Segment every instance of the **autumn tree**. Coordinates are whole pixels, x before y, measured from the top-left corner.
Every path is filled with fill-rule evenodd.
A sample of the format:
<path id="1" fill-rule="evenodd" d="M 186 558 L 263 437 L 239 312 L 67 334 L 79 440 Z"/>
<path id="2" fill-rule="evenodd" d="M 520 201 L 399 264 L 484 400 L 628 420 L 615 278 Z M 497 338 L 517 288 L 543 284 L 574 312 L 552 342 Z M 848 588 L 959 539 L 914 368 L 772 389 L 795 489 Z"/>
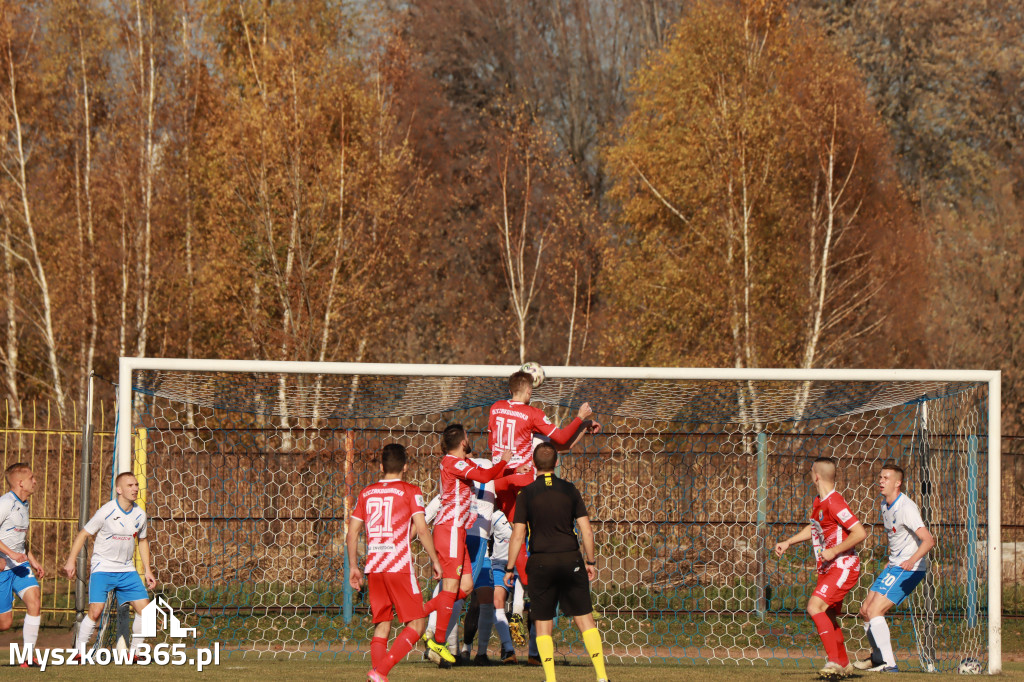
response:
<path id="1" fill-rule="evenodd" d="M 618 142 L 608 151 L 625 228 L 608 247 L 604 291 L 612 308 L 620 310 L 609 347 L 639 363 L 716 364 L 735 366 L 828 366 L 839 361 L 879 362 L 884 343 L 874 347 L 867 341 L 879 334 L 891 311 L 882 299 L 883 284 L 900 284 L 916 239 L 877 122 L 852 66 L 820 39 L 770 4 L 698 3 L 678 25 L 676 36 L 635 82 L 636 102 Z"/>

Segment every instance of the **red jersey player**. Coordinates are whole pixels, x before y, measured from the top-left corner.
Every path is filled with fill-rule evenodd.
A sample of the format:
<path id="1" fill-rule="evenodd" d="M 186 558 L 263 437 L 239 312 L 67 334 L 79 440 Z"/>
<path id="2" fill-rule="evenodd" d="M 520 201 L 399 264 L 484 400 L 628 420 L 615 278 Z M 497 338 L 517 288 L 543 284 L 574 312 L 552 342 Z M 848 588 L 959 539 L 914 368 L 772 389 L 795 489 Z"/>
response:
<path id="1" fill-rule="evenodd" d="M 496 506 L 510 519 L 514 518 L 515 500 L 518 490 L 535 480 L 535 472 L 532 466 L 529 475 L 514 475 L 516 470 L 526 463 L 532 464 L 535 434 L 548 438 L 559 450 L 574 443 L 583 432 L 597 425 L 586 420 L 593 413 L 588 402 L 580 406 L 577 417 L 566 427 L 559 428 L 550 422 L 543 410 L 529 405 L 533 392 L 532 376 L 519 370 L 509 378 L 510 399 L 497 401 L 490 409 L 489 424 L 489 444 L 492 454 L 492 461 L 496 463 L 501 452 L 509 449 L 513 450 L 513 455 L 506 468 L 506 474 L 511 478 L 503 484 L 496 483 Z M 515 561 L 519 577 L 525 587 L 527 583 L 526 566 L 526 548 L 520 551 Z"/>
<path id="2" fill-rule="evenodd" d="M 436 633 L 446 634 L 455 601 L 469 595 L 473 589 L 471 562 L 466 549 L 466 532 L 475 522 L 476 517 L 471 511 L 475 495 L 471 481 L 487 483 L 502 475 L 512 454 L 512 450 L 506 450 L 492 468 L 482 468 L 468 458 L 472 451 L 465 428 L 460 424 L 449 424 L 442 433 L 442 447 L 446 453 L 441 462 L 441 506 L 434 523 L 433 537 L 440 561 L 442 573 L 441 592 L 427 603 L 427 611 L 436 611 Z M 428 647 L 449 663 L 455 661 L 445 644 L 437 642 L 435 637 L 424 635 Z"/>
<path id="3" fill-rule="evenodd" d="M 859 558 L 853 548 L 865 539 L 866 532 L 841 495 L 835 489 L 836 466 L 831 458 L 822 457 L 815 460 L 811 467 L 810 476 L 819 494 L 815 498 L 810 523 L 797 534 L 775 546 L 775 552 L 779 557 L 794 543 L 812 540 L 817 565 L 818 579 L 816 587 L 807 604 L 807 611 L 814 623 L 824 646 L 828 659 L 820 673 L 823 678 L 838 679 L 852 674 L 853 668 L 850 663 L 837 617 L 846 593 L 857 584 L 860 572 Z"/>
<path id="4" fill-rule="evenodd" d="M 410 524 L 414 526 L 422 544 L 431 559 L 435 579 L 441 578 L 441 568 L 424 516 L 424 498 L 420 487 L 402 481 L 407 461 L 405 447 L 390 443 L 383 448 L 381 463 L 383 478 L 362 491 L 351 515 L 347 539 L 349 562 L 349 581 L 354 589 L 359 590 L 364 576 L 357 566 L 357 547 L 360 530 L 365 526 L 367 538 L 367 552 L 365 570 L 369 586 L 370 605 L 375 626 L 371 647 L 372 668 L 368 673 L 368 679 L 375 682 L 386 681 L 388 673 L 395 664 L 409 653 L 425 630 L 427 615 L 413 567 L 410 545 Z M 392 608 L 405 627 L 388 651 L 387 643 L 391 628 Z"/>
<path id="5" fill-rule="evenodd" d="M 532 460 L 534 433 L 550 439 L 557 446 L 564 446 L 572 443 L 580 433 L 581 427 L 590 427 L 591 423 L 583 423 L 593 412 L 587 402 L 580 406 L 577 418 L 564 428 L 559 428 L 551 423 L 543 411 L 529 404 L 532 397 L 532 377 L 527 373 L 520 371 L 510 376 L 509 383 L 510 399 L 498 401 L 491 406 L 489 420 L 489 446 L 492 453 L 492 461 L 497 462 L 501 452 L 511 449 L 513 454 L 506 467 L 513 470 Z"/>

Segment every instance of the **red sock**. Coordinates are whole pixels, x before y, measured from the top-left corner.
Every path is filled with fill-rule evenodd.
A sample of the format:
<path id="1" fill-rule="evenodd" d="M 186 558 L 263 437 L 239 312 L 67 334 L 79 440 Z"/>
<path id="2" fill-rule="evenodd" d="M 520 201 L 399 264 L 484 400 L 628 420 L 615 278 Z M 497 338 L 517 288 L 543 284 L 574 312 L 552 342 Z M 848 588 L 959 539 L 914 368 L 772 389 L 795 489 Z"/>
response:
<path id="1" fill-rule="evenodd" d="M 827 613 L 823 612 L 811 616 L 825 649 L 827 659 L 838 664 L 839 660 L 838 646 L 835 637 L 835 630 L 831 621 Z"/>
<path id="2" fill-rule="evenodd" d="M 528 579 L 526 571 L 527 553 L 525 546 L 523 546 L 520 551 L 516 559 L 515 564 L 520 580 L 523 586 L 526 587 L 528 583 Z"/>
<path id="3" fill-rule="evenodd" d="M 388 651 L 379 665 L 375 664 L 374 667 L 376 671 L 386 676 L 396 663 L 404 658 L 413 648 L 421 636 L 411 627 L 406 627 L 396 638 L 390 650 Z"/>
<path id="4" fill-rule="evenodd" d="M 387 638 L 373 637 L 371 641 L 371 660 L 373 668 L 377 668 L 382 661 L 387 652 Z"/>
<path id="5" fill-rule="evenodd" d="M 835 661 L 845 668 L 850 663 L 847 650 L 846 650 L 844 637 L 841 630 L 837 625 L 833 625 L 833 636 L 837 646 L 838 659 Z"/>
<path id="6" fill-rule="evenodd" d="M 432 611 L 436 611 L 436 622 L 434 634 L 434 641 L 439 642 L 443 642 L 446 638 L 447 630 L 453 611 L 453 606 L 457 596 L 455 592 L 441 591 L 434 599 L 430 600 L 427 605 Z M 431 608 L 431 604 L 436 604 Z"/>

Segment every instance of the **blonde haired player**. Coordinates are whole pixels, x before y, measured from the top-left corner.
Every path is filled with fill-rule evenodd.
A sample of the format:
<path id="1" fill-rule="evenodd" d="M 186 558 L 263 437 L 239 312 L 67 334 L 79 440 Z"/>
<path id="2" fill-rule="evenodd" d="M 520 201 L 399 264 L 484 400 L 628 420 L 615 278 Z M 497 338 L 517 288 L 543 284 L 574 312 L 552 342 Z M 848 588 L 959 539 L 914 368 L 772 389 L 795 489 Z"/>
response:
<path id="1" fill-rule="evenodd" d="M 524 464 L 532 464 L 535 434 L 547 439 L 557 447 L 569 445 L 593 424 L 585 420 L 594 413 L 586 401 L 579 408 L 577 417 L 563 429 L 553 424 L 542 410 L 530 405 L 533 392 L 533 376 L 523 371 L 517 371 L 509 377 L 510 398 L 498 401 L 491 406 L 488 425 L 489 431 L 489 445 L 493 461 L 496 466 L 503 451 L 512 450 L 512 457 L 505 465 L 505 475 L 512 475 Z M 504 492 L 499 492 L 497 500 L 499 508 L 510 520 L 514 517 L 516 495 L 522 486 L 531 482 L 534 474 L 531 470 L 531 478 L 523 484 L 507 486 Z M 514 559 L 518 575 L 524 587 L 529 582 L 526 573 L 526 551 L 524 547 Z"/>
<path id="2" fill-rule="evenodd" d="M 10 490 L 0 498 L 0 632 L 9 629 L 13 623 L 13 594 L 17 593 L 25 604 L 26 614 L 23 625 L 23 642 L 26 647 L 34 647 L 38 637 L 41 617 L 41 592 L 37 577 L 42 578 L 45 574 L 43 568 L 27 548 L 26 537 L 29 527 L 28 499 L 36 489 L 36 478 L 30 467 L 23 463 L 15 463 L 6 468 L 5 475 Z M 23 662 L 20 667 L 29 667 L 31 662 Z"/>
<path id="3" fill-rule="evenodd" d="M 824 678 L 842 678 L 852 673 L 843 635 L 838 622 L 838 614 L 846 594 L 857 584 L 860 572 L 860 562 L 853 548 L 865 539 L 866 531 L 835 487 L 836 467 L 832 458 L 822 457 L 816 459 L 811 466 L 810 477 L 818 492 L 814 500 L 810 524 L 797 534 L 775 546 L 775 552 L 779 557 L 794 543 L 812 540 L 817 564 L 818 580 L 814 591 L 807 604 L 807 610 L 821 638 L 828 660 L 819 673 Z"/>
<path id="4" fill-rule="evenodd" d="M 74 539 L 64 572 L 72 581 L 77 576 L 76 560 L 90 535 L 95 537 L 90 567 L 88 615 L 82 620 L 74 647 L 82 651 L 90 638 L 101 615 L 108 595 L 112 592 L 116 594 L 120 604 L 131 603 L 136 615 L 133 622 L 129 654 L 132 660 L 138 647 L 142 642 L 141 632 L 142 624 L 140 615 L 149 602 L 146 588 L 155 589 L 157 582 L 151 568 L 146 514 L 136 503 L 139 493 L 139 482 L 132 473 L 125 472 L 118 475 L 115 480 L 116 497 L 100 507 Z M 145 585 L 137 572 L 134 562 L 136 541 L 144 571 Z"/>

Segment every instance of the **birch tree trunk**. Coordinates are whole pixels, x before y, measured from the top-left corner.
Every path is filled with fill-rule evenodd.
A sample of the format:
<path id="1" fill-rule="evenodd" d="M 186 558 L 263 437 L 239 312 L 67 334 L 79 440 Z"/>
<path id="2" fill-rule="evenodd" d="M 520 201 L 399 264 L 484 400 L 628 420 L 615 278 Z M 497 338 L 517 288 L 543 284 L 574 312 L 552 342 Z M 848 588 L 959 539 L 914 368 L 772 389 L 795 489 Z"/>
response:
<path id="1" fill-rule="evenodd" d="M 17 189 L 20 202 L 19 216 L 25 233 L 24 239 L 19 239 L 28 251 L 28 256 L 23 255 L 16 249 L 7 251 L 26 264 L 38 291 L 39 319 L 34 322 L 41 332 L 51 388 L 59 414 L 63 415 L 66 397 L 58 358 L 57 345 L 52 312 L 53 305 L 48 277 L 41 255 L 28 187 L 28 160 L 18 100 L 18 82 L 11 43 L 6 44 L 8 91 L 3 103 L 13 123 L 14 168 L 6 167 L 6 172 Z"/>

